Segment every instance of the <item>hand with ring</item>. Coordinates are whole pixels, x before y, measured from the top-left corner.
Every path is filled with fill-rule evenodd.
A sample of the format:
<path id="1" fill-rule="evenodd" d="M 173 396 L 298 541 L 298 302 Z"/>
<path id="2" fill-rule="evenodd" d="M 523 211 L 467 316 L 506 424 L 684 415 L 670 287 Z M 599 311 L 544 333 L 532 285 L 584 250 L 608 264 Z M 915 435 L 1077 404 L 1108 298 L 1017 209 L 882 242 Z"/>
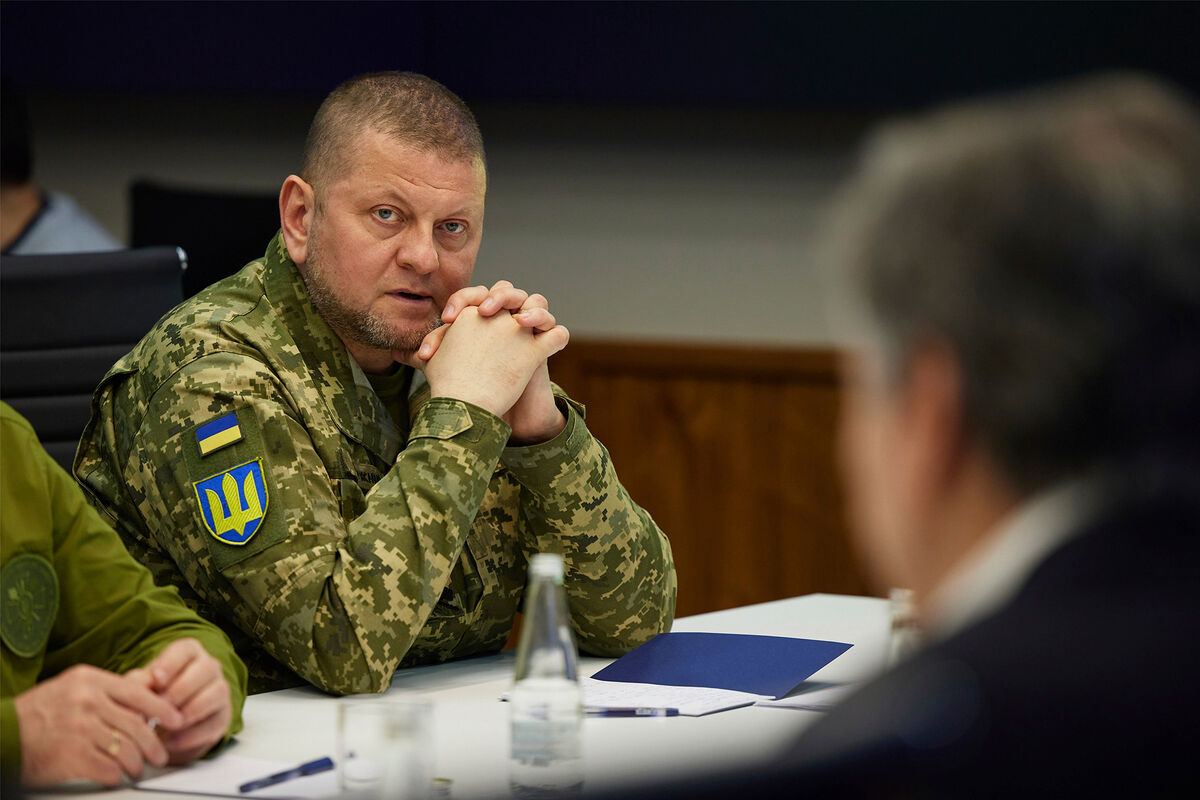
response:
<path id="1" fill-rule="evenodd" d="M 145 762 L 159 767 L 168 763 L 169 753 L 147 720 L 157 719 L 165 725 L 177 727 L 183 724 L 183 714 L 168 700 L 135 680 L 81 663 L 14 697 L 20 735 L 21 757 L 21 783 L 28 787 L 49 786 L 71 780 L 91 780 L 109 787 L 119 785 L 125 776 L 135 779 L 141 776 Z"/>

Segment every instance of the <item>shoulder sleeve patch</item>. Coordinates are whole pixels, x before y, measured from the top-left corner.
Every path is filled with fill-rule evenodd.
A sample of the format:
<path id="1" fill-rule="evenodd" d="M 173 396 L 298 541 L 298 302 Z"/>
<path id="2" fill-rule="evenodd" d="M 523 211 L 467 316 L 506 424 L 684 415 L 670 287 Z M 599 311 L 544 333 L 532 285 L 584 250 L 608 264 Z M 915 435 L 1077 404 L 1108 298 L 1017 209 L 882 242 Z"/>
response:
<path id="1" fill-rule="evenodd" d="M 193 483 L 193 487 L 203 521 L 210 534 L 218 540 L 227 544 L 241 546 L 246 544 L 256 533 L 265 519 L 269 503 L 269 495 L 264 477 L 262 459 L 255 459 Z"/>
<path id="2" fill-rule="evenodd" d="M 202 455 L 199 446 L 191 444 L 193 433 L 184 433 L 182 453 L 188 480 L 180 486 L 185 493 L 182 499 L 192 520 L 193 530 L 206 540 L 214 569 L 219 572 L 287 538 L 286 516 L 278 507 L 278 477 L 272 471 L 295 461 L 287 442 L 269 446 L 253 408 L 242 406 L 213 420 L 238 429 L 237 446 L 225 446 L 212 450 L 208 456 Z M 203 425 L 194 431 L 198 442 Z M 268 508 L 275 500 L 275 509 Z"/>
<path id="3" fill-rule="evenodd" d="M 199 453 L 203 457 L 242 440 L 243 436 L 235 413 L 229 413 L 207 423 L 198 426 L 195 431 Z"/>
<path id="4" fill-rule="evenodd" d="M 59 587 L 56 573 L 48 560 L 39 554 L 23 553 L 9 560 L 0 571 L 0 636 L 11 651 L 17 655 L 26 658 L 35 656 L 45 647 L 57 615 L 59 603 Z"/>

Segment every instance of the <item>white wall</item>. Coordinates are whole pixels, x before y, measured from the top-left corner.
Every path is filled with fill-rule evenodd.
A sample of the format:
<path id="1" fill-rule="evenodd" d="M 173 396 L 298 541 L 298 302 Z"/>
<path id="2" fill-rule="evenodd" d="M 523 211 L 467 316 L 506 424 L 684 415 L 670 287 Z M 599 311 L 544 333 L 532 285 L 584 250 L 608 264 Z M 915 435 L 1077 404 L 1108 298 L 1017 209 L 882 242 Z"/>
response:
<path id="1" fill-rule="evenodd" d="M 485 283 L 504 277 L 547 296 L 556 315 L 578 337 L 768 344 L 825 344 L 833 340 L 824 311 L 825 290 L 810 253 L 826 198 L 848 167 L 858 133 L 812 135 L 822 121 L 751 112 L 574 112 L 543 110 L 479 112 L 488 147 L 490 172 L 486 232 L 475 278 Z M 72 194 L 119 239 L 128 239 L 128 185 L 137 176 L 196 186 L 276 192 L 283 177 L 294 170 L 315 102 L 308 99 L 39 96 L 31 97 L 40 183 Z"/>

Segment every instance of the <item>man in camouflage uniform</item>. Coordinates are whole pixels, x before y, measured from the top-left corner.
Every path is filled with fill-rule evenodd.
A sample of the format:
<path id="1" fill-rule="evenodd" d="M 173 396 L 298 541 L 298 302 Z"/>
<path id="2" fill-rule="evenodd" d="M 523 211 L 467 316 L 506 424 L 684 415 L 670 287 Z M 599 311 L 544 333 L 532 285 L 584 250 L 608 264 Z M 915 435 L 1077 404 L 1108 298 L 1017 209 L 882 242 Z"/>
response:
<path id="1" fill-rule="evenodd" d="M 471 111 L 447 89 L 420 75 L 389 73 L 354 78 L 326 98 L 310 130 L 301 176 L 288 176 L 280 195 L 282 229 L 262 257 L 169 313 L 101 382 L 74 469 L 135 555 L 206 614 L 226 626 L 251 671 L 253 692 L 298 683 L 297 676 L 333 693 L 382 692 L 398 667 L 500 650 L 522 598 L 527 557 L 538 550 L 564 554 L 573 625 L 583 650 L 617 656 L 671 626 L 677 586 L 666 536 L 620 486 L 605 448 L 585 428 L 582 410 L 550 383 L 545 360 L 568 341 L 541 295 L 527 295 L 503 280 L 491 288 L 467 286 L 480 242 L 486 179 L 482 141 Z"/>

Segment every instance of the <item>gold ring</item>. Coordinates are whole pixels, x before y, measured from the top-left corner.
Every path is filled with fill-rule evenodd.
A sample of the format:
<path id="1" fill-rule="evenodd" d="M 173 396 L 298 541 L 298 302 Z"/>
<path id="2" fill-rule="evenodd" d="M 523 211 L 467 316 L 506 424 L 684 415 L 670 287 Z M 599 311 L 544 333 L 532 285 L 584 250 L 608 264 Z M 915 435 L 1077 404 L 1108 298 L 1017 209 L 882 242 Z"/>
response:
<path id="1" fill-rule="evenodd" d="M 120 733 L 114 730 L 112 733 L 112 738 L 105 751 L 111 756 L 115 756 L 119 753 L 122 741 Z"/>

